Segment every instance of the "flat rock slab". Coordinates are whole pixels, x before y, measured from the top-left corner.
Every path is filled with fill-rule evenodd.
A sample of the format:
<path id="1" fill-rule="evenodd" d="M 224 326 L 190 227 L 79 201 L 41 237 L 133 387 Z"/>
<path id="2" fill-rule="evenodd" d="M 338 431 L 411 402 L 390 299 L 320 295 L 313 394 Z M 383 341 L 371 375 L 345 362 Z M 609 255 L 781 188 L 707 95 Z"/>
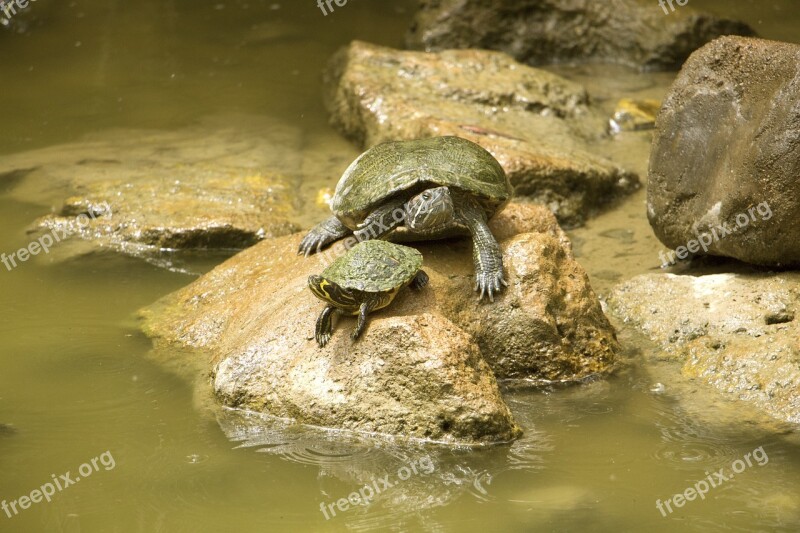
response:
<path id="1" fill-rule="evenodd" d="M 610 371 L 618 348 L 614 332 L 603 313 L 582 269 L 572 257 L 568 242 L 551 213 L 539 206 L 511 204 L 491 222 L 502 244 L 510 287 L 492 304 L 479 304 L 474 291 L 470 241 L 454 240 L 420 245 L 431 284 L 420 292 L 404 289 L 391 306 L 372 315 L 364 335 L 354 343 L 349 336 L 356 322 L 350 316 L 335 319 L 333 340 L 323 349 L 314 340 L 314 322 L 324 306 L 307 288 L 307 276 L 318 273 L 345 249 L 340 242 L 326 253 L 306 258 L 295 255 L 301 235 L 269 239 L 233 257 L 192 284 L 143 311 L 145 331 L 164 347 L 179 345 L 212 353 L 212 387 L 223 404 L 294 419 L 305 424 L 466 444 L 507 441 L 520 433 L 501 397 L 495 377 L 540 380 L 577 380 Z"/>
<path id="2" fill-rule="evenodd" d="M 134 180 L 111 180 L 78 187 L 79 194 L 67 198 L 60 210 L 37 221 L 41 229 L 64 232 L 71 236 L 93 240 L 97 246 L 104 246 L 133 255 L 155 254 L 165 250 L 209 249 L 243 249 L 264 238 L 290 234 L 298 228 L 289 220 L 293 212 L 291 200 L 292 182 L 287 176 L 265 173 L 244 174 L 234 170 L 225 172 L 218 168 L 210 168 L 203 172 L 194 164 L 189 174 L 175 173 L 171 176 L 147 177 Z M 86 224 L 78 219 L 79 215 L 92 213 L 102 205 L 107 216 L 97 216 Z"/>
<path id="3" fill-rule="evenodd" d="M 796 424 L 800 422 L 800 325 L 796 317 L 800 302 L 800 273 L 768 274 L 735 274 L 729 273 L 695 276 L 664 273 L 639 276 L 621 284 L 615 289 L 609 303 L 615 314 L 638 328 L 666 352 L 683 364 L 683 374 L 706 383 L 729 397 L 745 401 L 775 419 Z"/>
<path id="4" fill-rule="evenodd" d="M 638 176 L 592 151 L 594 144 L 606 134 L 607 118 L 590 104 L 588 94 L 582 86 L 550 73 L 520 64 L 506 54 L 475 50 L 459 50 L 436 53 L 406 52 L 355 41 L 334 55 L 325 74 L 325 99 L 334 126 L 365 148 L 385 141 L 404 140 L 443 135 L 455 135 L 478 143 L 494 155 L 506 171 L 517 195 L 525 196 L 551 209 L 563 224 L 576 225 L 617 198 L 638 188 Z"/>
<path id="5" fill-rule="evenodd" d="M 79 142 L 10 155 L 0 159 L 0 192 L 18 201 L 42 206 L 51 213 L 31 223 L 31 232 L 68 236 L 54 247 L 52 257 L 63 259 L 108 250 L 146 258 L 168 257 L 165 251 L 230 250 L 245 248 L 262 239 L 290 234 L 304 225 L 301 199 L 312 195 L 313 181 L 322 176 L 337 176 L 358 153 L 336 135 L 306 139 L 299 128 L 272 119 L 227 116 L 208 118 L 198 125 L 177 131 L 117 130 L 91 136 Z M 77 218 L 82 214 L 94 214 L 100 208 L 111 216 L 93 217 L 87 225 Z M 241 126 L 233 130 L 229 124 L 235 121 Z"/>
<path id="6" fill-rule="evenodd" d="M 648 217 L 656 235 L 665 245 L 676 250 L 678 260 L 692 254 L 725 256 L 756 264 L 785 265 L 800 263 L 800 184 L 800 45 L 726 36 L 713 42 L 691 55 L 669 92 L 657 120 L 649 171 L 648 198 Z"/>
<path id="7" fill-rule="evenodd" d="M 693 51 L 720 35 L 754 35 L 753 30 L 742 22 L 718 18 L 674 3 L 674 11 L 665 4 L 666 13 L 655 1 L 619 0 L 500 0 L 489 2 L 478 0 L 423 0 L 406 40 L 409 47 L 433 51 L 448 49 L 474 48 L 498 50 L 508 53 L 519 61 L 534 65 L 569 62 L 591 62 L 616 63 L 647 69 L 677 69 Z"/>

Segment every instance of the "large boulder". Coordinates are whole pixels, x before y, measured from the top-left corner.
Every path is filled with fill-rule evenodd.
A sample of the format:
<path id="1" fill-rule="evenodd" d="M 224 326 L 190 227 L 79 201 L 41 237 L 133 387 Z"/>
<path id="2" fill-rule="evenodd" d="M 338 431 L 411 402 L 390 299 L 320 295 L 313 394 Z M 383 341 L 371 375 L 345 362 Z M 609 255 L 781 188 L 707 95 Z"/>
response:
<path id="1" fill-rule="evenodd" d="M 798 185 L 800 168 L 800 45 L 726 36 L 713 42 L 691 56 L 670 90 L 658 117 L 650 162 L 648 193 L 648 217 L 657 236 L 664 244 L 677 252 L 668 262 L 696 253 L 731 257 L 756 264 L 779 265 L 798 263 L 800 259 L 800 189 Z"/>
<path id="2" fill-rule="evenodd" d="M 647 69 L 677 69 L 690 53 L 716 37 L 723 35 L 753 35 L 753 30 L 742 22 L 721 19 L 685 6 L 662 10 L 655 3 L 629 0 L 421 0 L 420 9 L 408 34 L 407 43 L 410 48 L 421 48 L 429 51 L 459 48 L 478 48 L 504 51 L 520 61 L 533 65 L 564 62 L 590 62 L 619 63 Z"/>
<path id="3" fill-rule="evenodd" d="M 576 225 L 617 198 L 638 188 L 638 176 L 599 154 L 598 141 L 605 137 L 608 118 L 591 104 L 588 94 L 582 86 L 550 73 L 523 65 L 503 53 L 474 50 L 457 50 L 438 53 L 406 52 L 355 41 L 335 54 L 325 72 L 325 99 L 334 127 L 364 148 L 386 141 L 413 139 L 441 135 L 454 135 L 472 140 L 492 153 L 505 169 L 517 194 L 549 207 L 563 224 Z"/>
<path id="4" fill-rule="evenodd" d="M 615 289 L 609 302 L 612 309 L 620 318 L 636 327 L 657 344 L 660 352 L 682 364 L 683 375 L 709 385 L 731 399 L 745 401 L 761 412 L 783 422 L 800 423 L 800 324 L 797 319 L 800 301 L 800 274 L 792 273 L 775 274 L 751 272 L 699 275 L 649 274 L 636 277 L 621 284 Z"/>
<path id="5" fill-rule="evenodd" d="M 181 346 L 212 353 L 212 386 L 218 398 L 226 405 L 292 418 L 306 424 L 462 443 L 492 442 L 513 439 L 519 431 L 501 397 L 495 377 L 541 380 L 577 380 L 610 371 L 618 348 L 613 328 L 608 323 L 581 267 L 573 260 L 568 241 L 551 214 L 542 207 L 512 204 L 492 220 L 492 228 L 501 239 L 510 287 L 493 303 L 478 303 L 475 293 L 470 241 L 465 239 L 419 244 L 425 258 L 424 269 L 432 280 L 422 292 L 403 290 L 391 306 L 373 315 L 363 336 L 354 343 L 349 336 L 355 319 L 343 316 L 335 323 L 332 341 L 321 350 L 314 340 L 314 321 L 324 306 L 307 288 L 307 276 L 318 273 L 345 248 L 345 241 L 325 253 L 307 258 L 296 255 L 300 234 L 267 240 L 235 256 L 195 282 L 144 311 L 144 330 L 162 346 Z"/>

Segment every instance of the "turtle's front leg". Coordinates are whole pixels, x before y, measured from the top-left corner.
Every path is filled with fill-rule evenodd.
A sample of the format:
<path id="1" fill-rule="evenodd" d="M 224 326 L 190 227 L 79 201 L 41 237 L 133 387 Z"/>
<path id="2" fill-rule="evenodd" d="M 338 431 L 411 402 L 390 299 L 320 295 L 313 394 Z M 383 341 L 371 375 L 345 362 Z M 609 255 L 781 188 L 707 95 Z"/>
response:
<path id="1" fill-rule="evenodd" d="M 357 325 L 351 336 L 352 339 L 355 340 L 362 334 L 365 328 L 368 314 L 376 305 L 379 302 L 375 301 L 366 301 L 361 304 L 358 317 Z"/>
<path id="2" fill-rule="evenodd" d="M 332 305 L 327 305 L 318 318 L 316 323 L 315 336 L 317 342 L 320 347 L 324 347 L 329 341 L 332 335 L 332 324 L 331 317 L 336 308 Z"/>
<path id="3" fill-rule="evenodd" d="M 485 213 L 482 208 L 469 199 L 465 199 L 459 209 L 462 222 L 469 228 L 473 239 L 473 257 L 476 273 L 475 290 L 480 293 L 479 300 L 483 299 L 484 295 L 488 296 L 490 302 L 494 302 L 494 295 L 502 290 L 502 286 L 508 285 L 504 278 L 502 254 L 498 243 L 488 227 Z"/>
<path id="4" fill-rule="evenodd" d="M 332 216 L 314 227 L 303 239 L 299 247 L 298 254 L 307 256 L 320 251 L 322 247 L 334 242 L 348 235 L 351 231 L 337 217 Z"/>
<path id="5" fill-rule="evenodd" d="M 354 234 L 359 242 L 380 238 L 405 222 L 405 200 L 400 198 L 389 201 L 371 213 L 358 227 Z"/>

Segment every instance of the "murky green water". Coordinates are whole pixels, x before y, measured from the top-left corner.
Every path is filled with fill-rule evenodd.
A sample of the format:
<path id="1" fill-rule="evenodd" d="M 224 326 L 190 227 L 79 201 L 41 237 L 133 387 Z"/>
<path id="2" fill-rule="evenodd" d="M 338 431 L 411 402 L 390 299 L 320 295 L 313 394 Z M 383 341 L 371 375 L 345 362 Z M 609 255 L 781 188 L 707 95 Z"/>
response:
<path id="1" fill-rule="evenodd" d="M 750 419 L 742 405 L 721 402 L 690 384 L 677 385 L 676 370 L 627 330 L 620 333 L 628 348 L 619 372 L 610 380 L 569 387 L 507 393 L 513 412 L 527 433 L 519 442 L 482 451 L 392 447 L 266 423 L 262 432 L 247 431 L 236 416 L 209 409 L 202 384 L 198 388 L 149 357 L 150 343 L 136 330 L 133 312 L 194 279 L 124 257 L 95 257 L 51 265 L 32 261 L 10 272 L 0 267 L 0 424 L 13 424 L 11 435 L 0 427 L 0 502 L 15 500 L 68 472 L 83 479 L 10 518 L 0 509 L 0 531 L 130 532 L 396 530 L 396 531 L 800 531 L 800 442 L 741 421 Z M 242 115 L 267 116 L 298 126 L 302 151 L 339 137 L 329 127 L 320 100 L 320 70 L 336 47 L 355 38 L 398 46 L 412 11 L 412 1 L 352 1 L 324 18 L 313 1 L 40 1 L 31 7 L 40 18 L 25 33 L 0 35 L 0 154 L 74 141 L 110 128 L 150 128 L 177 131 L 208 115 L 234 126 Z M 659 247 L 644 219 L 644 192 L 571 234 L 581 261 L 601 296 L 617 281 L 657 267 Z M 766 36 L 791 40 L 799 35 L 800 15 L 793 1 L 690 1 L 695 6 L 747 19 Z M 593 95 L 609 109 L 617 96 L 661 96 L 672 76 L 562 68 L 557 71 L 588 84 Z M 0 251 L 12 251 L 28 243 L 25 230 L 35 217 L 51 211 L 51 200 L 33 198 L 25 205 L 9 197 L 0 181 Z M 655 506 L 761 447 L 750 467 L 664 518 Z M 327 520 L 319 506 L 334 502 L 386 475 L 395 483 L 369 506 L 337 511 Z M 607 153 L 643 173 L 646 164 L 647 134 L 608 143 Z M 402 481 L 397 478 L 412 461 L 433 466 Z M 87 477 L 78 472 L 81 465 L 110 452 Z M 338 176 L 320 176 L 308 189 L 333 184 Z M 321 210 L 309 209 L 308 221 L 320 217 Z"/>

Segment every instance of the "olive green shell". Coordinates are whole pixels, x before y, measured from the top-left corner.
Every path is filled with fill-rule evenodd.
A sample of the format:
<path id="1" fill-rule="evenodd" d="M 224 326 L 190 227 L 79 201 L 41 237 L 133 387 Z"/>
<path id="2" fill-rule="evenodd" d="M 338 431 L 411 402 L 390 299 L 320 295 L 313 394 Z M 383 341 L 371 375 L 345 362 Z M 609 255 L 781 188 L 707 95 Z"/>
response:
<path id="1" fill-rule="evenodd" d="M 402 193 L 415 194 L 423 189 L 439 186 L 447 186 L 471 193 L 485 208 L 489 218 L 512 197 L 513 190 L 503 169 L 495 158 L 480 146 L 468 140 L 453 136 L 446 136 L 410 141 L 388 142 L 374 146 L 366 151 L 349 166 L 338 183 L 331 205 L 332 213 L 351 229 L 355 229 L 366 217 L 389 198 Z"/>
<path id="2" fill-rule="evenodd" d="M 354 289 L 367 292 L 383 292 L 398 289 L 411 282 L 422 266 L 423 258 L 420 252 L 412 248 L 380 240 L 371 240 L 359 243 L 342 256 L 336 260 L 323 271 L 322 276 L 327 279 L 346 289 Z"/>

